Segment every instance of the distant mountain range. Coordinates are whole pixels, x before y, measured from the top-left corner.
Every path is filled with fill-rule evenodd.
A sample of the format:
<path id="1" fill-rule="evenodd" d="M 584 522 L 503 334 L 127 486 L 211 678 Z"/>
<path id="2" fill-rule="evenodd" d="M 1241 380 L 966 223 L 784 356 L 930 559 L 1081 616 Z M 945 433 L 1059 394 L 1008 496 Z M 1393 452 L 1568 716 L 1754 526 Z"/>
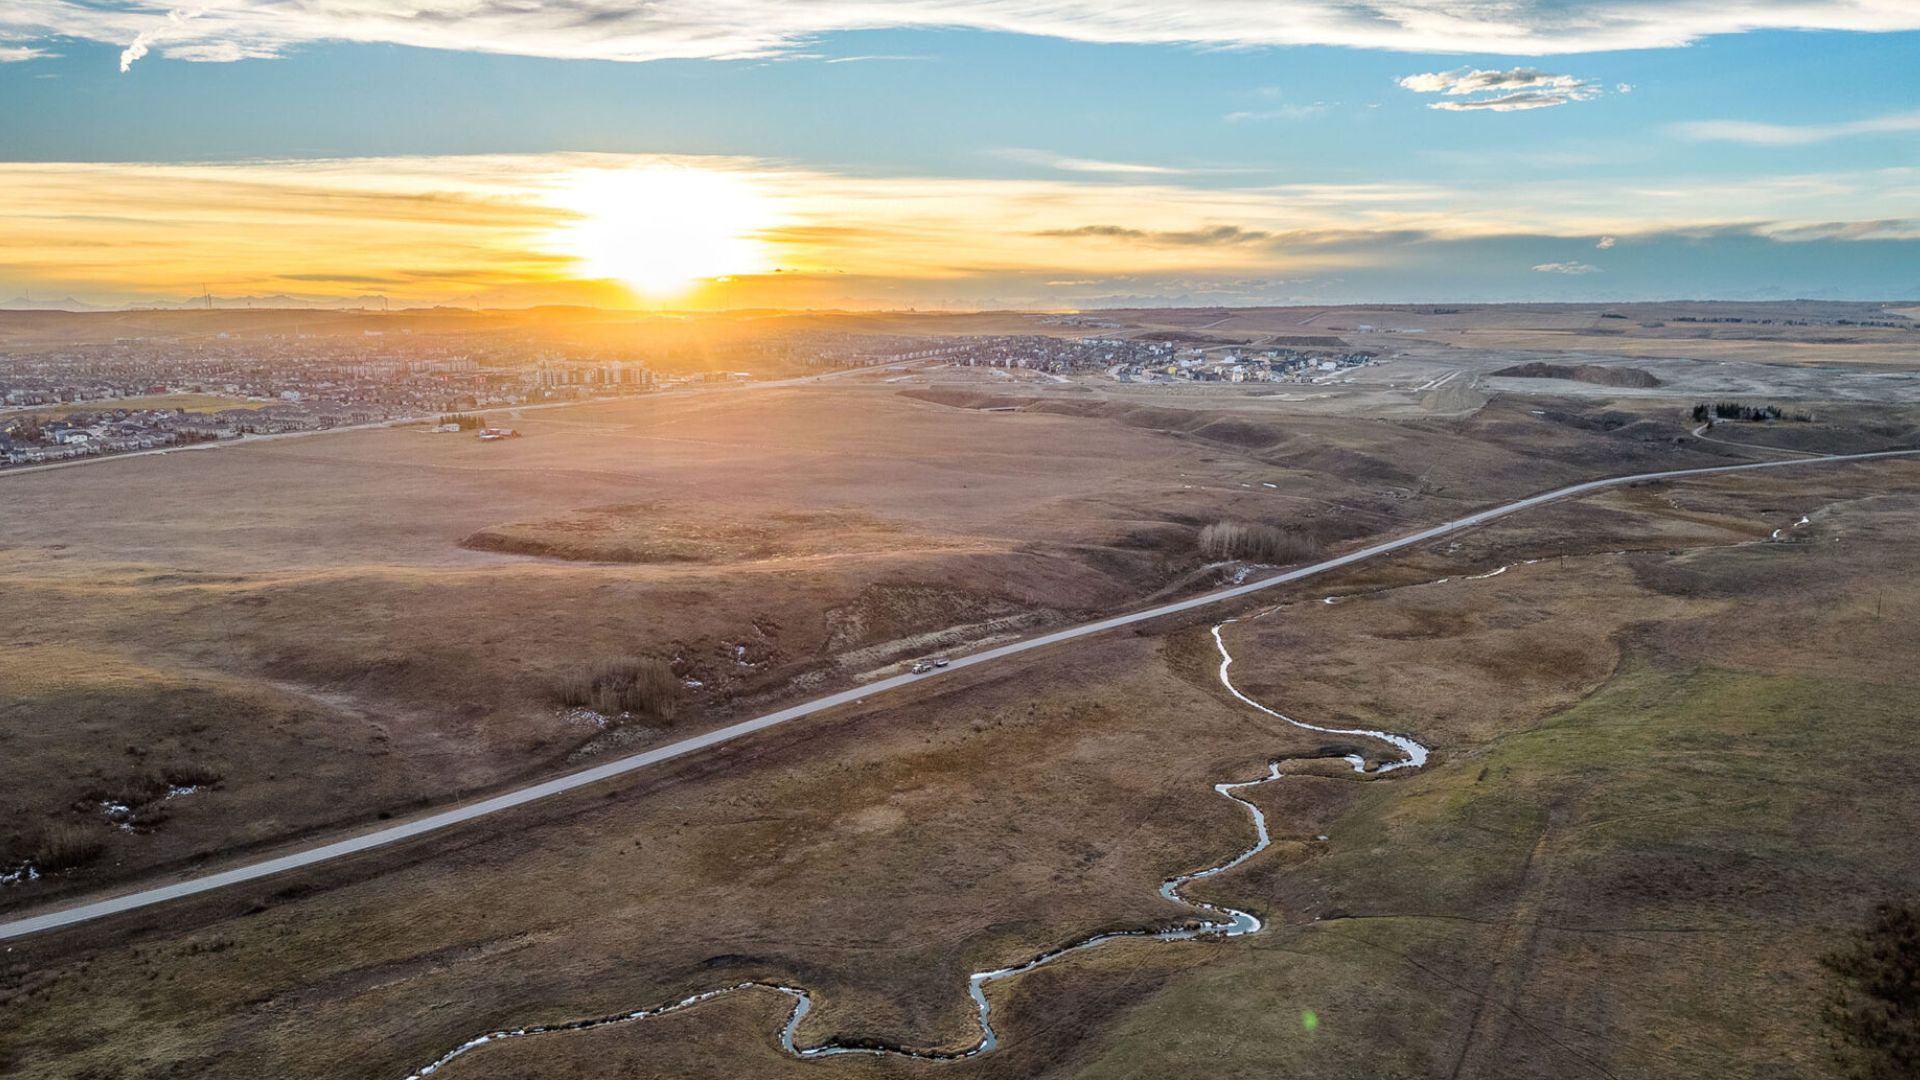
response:
<path id="1" fill-rule="evenodd" d="M 42 300 L 19 297 L 0 302 L 0 310 L 17 311 L 50 310 L 69 311 L 92 311 L 109 310 L 99 305 L 90 304 L 69 296 L 55 300 Z"/>
<path id="2" fill-rule="evenodd" d="M 216 296 L 211 298 L 211 307 L 217 310 L 274 309 L 383 309 L 389 305 L 385 297 L 374 295 L 341 298 L 309 297 L 276 294 L 261 296 Z M 208 308 L 209 300 L 205 296 L 176 300 L 153 300 L 114 305 L 93 304 L 70 296 L 57 299 L 40 299 L 21 296 L 0 302 L 0 311 L 63 311 L 72 312 L 190 310 Z"/>

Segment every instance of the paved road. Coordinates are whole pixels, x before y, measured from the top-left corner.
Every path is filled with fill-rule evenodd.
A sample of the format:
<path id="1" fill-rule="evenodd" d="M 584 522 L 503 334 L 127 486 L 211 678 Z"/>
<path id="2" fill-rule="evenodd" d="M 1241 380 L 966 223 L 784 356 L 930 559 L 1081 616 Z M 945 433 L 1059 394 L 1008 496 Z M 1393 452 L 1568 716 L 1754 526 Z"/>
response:
<path id="1" fill-rule="evenodd" d="M 1631 475 L 1579 483 L 1482 511 L 1310 565 L 1234 587 L 1041 635 L 953 659 L 947 668 L 886 678 L 594 767 L 538 782 L 488 798 L 354 836 L 233 868 L 0 923 L 0 941 L 95 920 L 157 904 L 340 859 L 435 832 L 669 761 L 801 718 L 964 669 L 1138 623 L 1238 599 L 1260 591 L 1295 582 L 1483 524 L 1554 501 L 1639 482 L 1839 462 L 1851 462 L 1920 455 L 1920 449 L 1782 460 Z"/>

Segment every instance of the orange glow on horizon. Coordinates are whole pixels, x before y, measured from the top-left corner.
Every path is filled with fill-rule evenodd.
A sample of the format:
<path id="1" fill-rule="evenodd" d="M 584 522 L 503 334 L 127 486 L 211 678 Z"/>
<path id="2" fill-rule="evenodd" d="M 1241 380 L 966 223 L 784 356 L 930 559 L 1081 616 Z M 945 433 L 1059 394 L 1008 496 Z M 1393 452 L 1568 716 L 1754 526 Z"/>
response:
<path id="1" fill-rule="evenodd" d="M 627 169 L 582 169 L 567 177 L 553 201 L 574 217 L 550 238 L 555 251 L 578 262 L 580 277 L 615 280 L 649 302 L 683 296 L 701 282 L 760 273 L 768 269 L 766 245 L 757 234 L 779 224 L 773 205 L 757 191 L 751 179 L 741 173 L 666 165 L 651 165 Z"/>

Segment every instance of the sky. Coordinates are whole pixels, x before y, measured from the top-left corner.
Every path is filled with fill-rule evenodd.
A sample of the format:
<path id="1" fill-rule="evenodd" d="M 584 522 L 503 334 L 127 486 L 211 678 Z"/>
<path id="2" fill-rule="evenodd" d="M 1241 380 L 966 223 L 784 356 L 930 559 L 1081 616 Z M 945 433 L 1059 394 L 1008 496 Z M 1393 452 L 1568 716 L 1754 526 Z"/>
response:
<path id="1" fill-rule="evenodd" d="M 747 0 L 223 0 L 185 8 L 137 0 L 8 0 L 0 6 L 0 296 L 115 304 L 200 296 L 495 306 L 566 303 L 653 307 L 1016 308 L 1355 302 L 1920 297 L 1920 2 L 1904 0 Z"/>

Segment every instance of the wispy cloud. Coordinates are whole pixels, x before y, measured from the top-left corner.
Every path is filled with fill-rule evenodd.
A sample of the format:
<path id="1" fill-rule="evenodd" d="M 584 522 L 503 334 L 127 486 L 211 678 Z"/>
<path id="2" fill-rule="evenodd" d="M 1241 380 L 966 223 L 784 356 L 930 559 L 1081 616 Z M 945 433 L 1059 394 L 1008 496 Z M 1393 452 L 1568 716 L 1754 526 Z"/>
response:
<path id="1" fill-rule="evenodd" d="M 1516 67 L 1508 70 L 1459 69 L 1410 75 L 1398 80 L 1398 85 L 1413 92 L 1443 95 L 1443 100 L 1430 103 L 1429 108 L 1446 111 L 1520 111 L 1552 107 L 1595 98 L 1603 92 L 1599 84 L 1569 75 L 1548 73 L 1534 68 Z"/>
<path id="2" fill-rule="evenodd" d="M 1047 151 L 1021 148 L 1004 148 L 994 152 L 997 156 L 1010 160 L 1044 167 L 1066 172 L 1108 174 L 1173 176 L 1201 171 L 1179 167 L 1144 163 L 1107 161 L 1066 156 Z"/>
<path id="3" fill-rule="evenodd" d="M 835 173 L 749 159 L 580 154 L 248 161 L 231 164 L 0 163 L 0 278 L 87 296 L 182 293 L 198 289 L 197 267 L 216 266 L 233 291 L 271 292 L 293 281 L 335 286 L 345 296 L 373 282 L 398 301 L 603 302 L 575 292 L 594 272 L 553 238 L 593 216 L 566 197 L 591 175 L 590 190 L 621 191 L 622 174 L 697 169 L 754 192 L 755 219 L 740 228 L 782 274 L 741 272 L 715 304 L 738 306 L 895 306 L 967 298 L 1057 302 L 1069 287 L 1145 297 L 1164 289 L 1200 295 L 1214 283 L 1374 277 L 1374 296 L 1490 288 L 1499 297 L 1547 296 L 1603 269 L 1567 257 L 1608 236 L 1629 237 L 1636 252 L 1673 251 L 1749 278 L 1759 257 L 1793 287 L 1822 285 L 1829 267 L 1845 267 L 1853 290 L 1912 264 L 1920 230 L 1911 208 L 1920 168 L 1809 175 L 1732 185 L 1694 174 L 1663 177 L 1660 187 L 1611 181 L 1594 191 L 1554 182 L 1504 184 L 1496 201 L 1441 184 L 1185 184 L 1169 177 L 1055 175 L 999 179 Z M 1641 287 L 1655 260 L 1641 259 L 1595 278 L 1623 291 Z M 1799 244 L 1830 246 L 1822 260 L 1794 254 Z"/>
<path id="4" fill-rule="evenodd" d="M 1225 115 L 1223 119 L 1230 123 L 1247 123 L 1280 120 L 1298 121 L 1325 114 L 1333 106 L 1326 102 L 1283 104 L 1264 109 L 1235 111 Z"/>
<path id="5" fill-rule="evenodd" d="M 150 50 L 151 33 L 143 31 L 135 37 L 131 43 L 120 53 L 119 64 L 119 69 L 122 74 L 129 72 L 133 63 L 145 57 Z"/>
<path id="6" fill-rule="evenodd" d="M 1812 144 L 1850 137 L 1920 132 L 1920 110 L 1851 121 L 1820 124 L 1791 125 L 1729 120 L 1695 121 L 1674 125 L 1671 130 L 1682 137 L 1706 141 L 1724 141 L 1763 146 L 1791 146 Z"/>
<path id="7" fill-rule="evenodd" d="M 1920 218 L 1892 218 L 1866 221 L 1836 221 L 1787 226 L 1772 226 L 1763 231 L 1769 239 L 1791 242 L 1804 242 L 1824 240 L 1858 241 L 1863 240 L 1875 240 L 1879 241 L 1920 239 Z"/>
<path id="8" fill-rule="evenodd" d="M 1524 111 L 1558 106 L 1591 99 L 1598 91 L 1580 89 L 1569 91 L 1524 91 L 1484 98 L 1459 101 L 1443 101 L 1430 104 L 1429 108 L 1445 111 L 1492 111 L 1497 112 Z"/>
<path id="9" fill-rule="evenodd" d="M 1614 236 L 1608 235 L 1600 238 L 1595 247 L 1600 250 L 1609 250 L 1616 246 L 1617 240 Z"/>
<path id="10" fill-rule="evenodd" d="M 170 9 L 165 12 L 164 21 L 142 28 L 122 52 L 119 59 L 119 71 L 125 75 L 133 64 L 146 56 L 155 42 L 189 36 L 186 25 L 201 14 L 200 10 Z M 245 58 L 249 53 L 266 54 L 272 50 L 252 49 L 231 40 L 187 40 L 179 42 L 172 55 L 191 60 L 235 60 Z"/>
<path id="11" fill-rule="evenodd" d="M 42 48 L 30 46 L 19 46 L 0 44 L 0 63 L 24 62 L 37 59 L 54 58 L 58 55 Z"/>
<path id="12" fill-rule="evenodd" d="M 915 62 L 930 61 L 935 58 L 928 55 L 906 54 L 872 54 L 835 57 L 829 58 L 823 62 L 830 65 L 852 63 L 879 62 Z"/>
<path id="13" fill-rule="evenodd" d="M 1920 6 L 1909 0 L 1730 0 L 1654 3 L 1623 0 L 1508 0 L 1496 4 L 1457 0 L 1221 0 L 1180 5 L 1129 0 L 655 0 L 412 0 L 402 5 L 355 0 L 220 0 L 186 25 L 171 23 L 167 0 L 8 0 L 0 9 L 0 36 L 37 41 L 66 36 L 124 46 L 132 64 L 149 50 L 184 59 L 221 60 L 278 55 L 315 42 L 344 41 L 550 57 L 643 61 L 676 58 L 762 58 L 790 53 L 835 32 L 911 28 L 961 28 L 1098 42 L 1226 47 L 1321 45 L 1419 52 L 1551 55 L 1681 46 L 1711 35 L 1778 29 L 1888 31 L 1920 29 Z"/>
<path id="14" fill-rule="evenodd" d="M 1065 229 L 1040 230 L 1034 234 L 1038 237 L 1111 240 L 1159 246 L 1182 247 L 1212 247 L 1235 246 L 1269 242 L 1276 239 L 1274 233 L 1226 225 L 1179 231 L 1154 231 L 1111 225 L 1094 225 Z"/>

